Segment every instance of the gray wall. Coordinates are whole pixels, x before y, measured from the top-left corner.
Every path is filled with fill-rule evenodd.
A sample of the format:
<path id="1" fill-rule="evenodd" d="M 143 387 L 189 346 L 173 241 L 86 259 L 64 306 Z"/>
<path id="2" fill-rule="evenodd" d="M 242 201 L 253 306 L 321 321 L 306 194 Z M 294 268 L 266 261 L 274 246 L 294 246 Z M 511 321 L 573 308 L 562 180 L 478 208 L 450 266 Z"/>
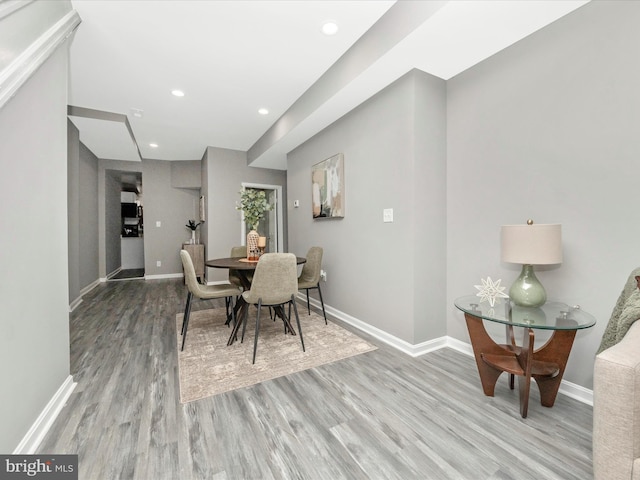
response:
<path id="1" fill-rule="evenodd" d="M 144 223 L 145 275 L 182 274 L 182 266 L 179 254 L 182 244 L 191 238 L 191 230 L 185 227 L 189 219 L 197 219 L 199 210 L 199 190 L 188 188 L 172 188 L 172 161 L 143 160 L 142 164 L 144 211 Z M 156 227 L 156 221 L 161 221 L 161 227 Z M 161 267 L 156 266 L 157 261 L 161 261 Z"/>
<path id="2" fill-rule="evenodd" d="M 98 159 L 84 144 L 80 143 L 79 150 L 79 182 L 78 186 L 79 204 L 78 212 L 79 216 L 79 248 L 78 252 L 79 266 L 79 287 L 84 289 L 98 280 L 99 276 L 98 233 L 98 197 L 96 193 L 98 189 Z"/>
<path id="3" fill-rule="evenodd" d="M 64 44 L 50 57 L 0 110 L 0 157 L 5 175 L 0 176 L 0 257 L 0 301 L 3 309 L 0 321 L 2 344 L 0 351 L 0 400 L 0 452 L 11 453 L 69 375 L 68 280 L 67 175 L 67 97 L 68 45 Z"/>
<path id="4" fill-rule="evenodd" d="M 201 160 L 194 160 L 190 161 L 171 161 L 171 186 L 175 188 L 187 188 L 200 190 L 202 181 L 201 178 Z"/>
<path id="5" fill-rule="evenodd" d="M 413 344 L 446 335 L 444 295 L 445 291 L 446 216 L 445 192 L 445 81 L 421 72 L 412 71 L 293 151 L 288 154 L 289 238 L 290 251 L 303 256 L 312 245 L 324 247 L 323 267 L 327 272 L 327 283 L 322 285 L 325 302 L 338 310 Z M 345 218 L 313 220 L 311 210 L 311 166 L 337 153 L 343 153 L 345 165 Z M 386 207 L 394 209 L 394 223 L 383 223 L 383 211 Z M 293 200 L 300 200 L 300 208 L 293 208 Z"/>
<path id="6" fill-rule="evenodd" d="M 69 242 L 68 252 L 69 258 L 69 301 L 71 305 L 80 299 L 83 289 L 97 281 L 99 277 L 98 264 L 98 196 L 98 160 L 79 139 L 79 131 L 72 122 L 68 120 L 68 156 L 67 160 L 68 168 L 68 220 Z"/>
<path id="7" fill-rule="evenodd" d="M 99 159 L 98 164 L 98 219 L 99 231 L 97 240 L 100 246 L 98 252 L 87 252 L 88 256 L 97 254 L 99 259 L 99 272 L 102 279 L 121 267 L 121 227 L 120 204 L 121 183 L 120 176 L 121 172 L 142 172 L 142 200 L 144 208 L 144 240 L 145 276 L 173 276 L 182 274 L 182 267 L 179 256 L 179 251 L 183 242 L 189 241 L 191 234 L 186 225 L 189 219 L 198 218 L 200 190 L 196 187 L 199 183 L 200 161 L 186 161 L 183 166 L 176 168 L 175 164 L 180 162 L 145 160 L 141 162 L 133 162 Z M 155 227 L 158 220 L 162 227 Z M 157 261 L 161 261 L 161 266 L 157 267 Z M 88 162 L 87 169 L 92 162 Z"/>
<path id="8" fill-rule="evenodd" d="M 540 223 L 562 222 L 565 258 L 562 265 L 537 269 L 550 297 L 581 306 L 599 319 L 596 327 L 578 333 L 564 379 L 591 389 L 594 355 L 615 301 L 630 270 L 640 264 L 637 251 L 636 186 L 639 170 L 640 63 L 631 60 L 640 55 L 640 2 L 591 2 L 546 28 L 446 82 L 446 97 L 437 79 L 408 75 L 288 154 L 289 235 L 290 251 L 303 253 L 311 244 L 323 245 L 328 281 L 323 287 L 326 302 L 334 308 L 413 344 L 445 334 L 468 343 L 464 319 L 452 304 L 457 296 L 473 293 L 481 277 L 501 278 L 507 286 L 519 275 L 520 266 L 500 263 L 499 229 L 502 224 L 523 223 L 529 217 Z M 310 166 L 338 152 L 345 153 L 346 217 L 342 220 L 312 221 L 310 209 Z M 395 223 L 382 225 L 382 208 L 394 208 Z M 501 329 L 491 331 L 499 339 L 505 334 Z M 291 208 L 295 199 L 301 200 L 300 209 Z M 440 141 L 446 134 L 446 150 Z"/>
<path id="9" fill-rule="evenodd" d="M 69 279 L 68 284 L 70 305 L 80 297 L 80 260 L 79 256 L 80 242 L 80 215 L 79 186 L 80 182 L 79 177 L 79 158 L 80 152 L 79 131 L 72 122 L 67 120 L 67 193 L 68 215 L 68 271 Z"/>
<path id="10" fill-rule="evenodd" d="M 105 173 L 105 265 L 107 277 L 117 271 L 121 266 L 121 193 L 122 187 L 119 171 L 107 170 Z"/>
<path id="11" fill-rule="evenodd" d="M 638 207 L 638 180 L 640 176 L 640 61 L 640 2 L 616 2 L 592 2 L 448 82 L 447 140 L 448 154 L 447 187 L 448 223 L 447 334 L 466 342 L 468 338 L 463 320 L 453 307 L 454 297 L 474 292 L 473 285 L 488 275 L 509 285 L 519 275 L 520 266 L 500 263 L 499 225 L 525 222 L 528 217 L 542 223 L 562 223 L 564 260 L 560 266 L 537 270 L 550 298 L 578 304 L 597 317 L 598 325 L 577 335 L 565 379 L 591 389 L 594 355 L 616 299 L 630 271 L 640 265 Z"/>
<path id="12" fill-rule="evenodd" d="M 206 254 L 207 258 L 228 257 L 232 246 L 247 244 L 241 237 L 241 212 L 236 209 L 236 203 L 239 199 L 239 194 L 242 182 L 286 186 L 287 172 L 279 170 L 266 169 L 247 166 L 247 152 L 212 147 L 208 147 L 203 160 L 203 171 L 206 175 L 202 183 L 207 205 L 207 221 L 203 226 L 206 230 L 203 236 L 206 240 Z M 228 272 L 223 270 L 207 268 L 207 281 L 221 281 L 228 278 Z M 283 187 L 284 205 L 287 201 L 285 189 Z M 287 227 L 285 214 L 284 224 L 285 232 Z M 284 246 L 286 252 L 288 247 L 285 239 Z"/>

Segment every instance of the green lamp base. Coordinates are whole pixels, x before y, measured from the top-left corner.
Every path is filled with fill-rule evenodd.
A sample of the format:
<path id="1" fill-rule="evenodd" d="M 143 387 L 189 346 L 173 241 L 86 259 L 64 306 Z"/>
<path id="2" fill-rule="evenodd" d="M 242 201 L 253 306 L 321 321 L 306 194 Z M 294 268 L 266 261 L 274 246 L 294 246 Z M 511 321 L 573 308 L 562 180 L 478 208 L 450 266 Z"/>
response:
<path id="1" fill-rule="evenodd" d="M 533 265 L 524 264 L 521 273 L 510 288 L 509 292 L 509 296 L 515 305 L 526 307 L 538 307 L 544 304 L 547 298 L 545 289 L 534 274 Z"/>

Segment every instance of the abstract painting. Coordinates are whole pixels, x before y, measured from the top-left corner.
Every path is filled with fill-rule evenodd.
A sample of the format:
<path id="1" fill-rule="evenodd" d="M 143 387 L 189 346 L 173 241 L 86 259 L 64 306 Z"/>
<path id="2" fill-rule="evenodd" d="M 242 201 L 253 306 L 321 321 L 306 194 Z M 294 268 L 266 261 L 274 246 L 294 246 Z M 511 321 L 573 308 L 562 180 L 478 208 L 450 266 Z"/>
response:
<path id="1" fill-rule="evenodd" d="M 337 154 L 329 158 L 312 166 L 312 210 L 314 219 L 327 218 L 340 218 L 344 217 L 344 167 L 343 154 Z"/>

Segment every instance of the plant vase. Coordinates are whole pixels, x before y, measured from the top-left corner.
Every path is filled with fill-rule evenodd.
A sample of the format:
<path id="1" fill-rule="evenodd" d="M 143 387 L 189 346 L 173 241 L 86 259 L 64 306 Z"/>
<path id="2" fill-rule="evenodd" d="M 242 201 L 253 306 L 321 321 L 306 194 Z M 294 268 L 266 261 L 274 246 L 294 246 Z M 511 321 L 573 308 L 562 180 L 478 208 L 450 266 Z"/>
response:
<path id="1" fill-rule="evenodd" d="M 196 231 L 195 229 L 191 231 L 191 239 L 190 243 L 192 244 L 196 244 Z"/>
<path id="2" fill-rule="evenodd" d="M 250 261 L 257 261 L 259 258 L 259 249 L 258 247 L 259 235 L 255 229 L 252 229 L 247 235 L 247 259 Z"/>

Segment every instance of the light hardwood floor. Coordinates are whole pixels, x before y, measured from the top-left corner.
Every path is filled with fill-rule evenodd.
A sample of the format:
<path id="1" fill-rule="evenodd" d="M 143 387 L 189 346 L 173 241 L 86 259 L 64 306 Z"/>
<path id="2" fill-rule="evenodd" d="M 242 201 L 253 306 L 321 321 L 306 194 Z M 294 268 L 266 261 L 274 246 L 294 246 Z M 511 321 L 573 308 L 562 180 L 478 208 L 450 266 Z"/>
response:
<path id="1" fill-rule="evenodd" d="M 508 389 L 506 377 L 500 378 L 494 398 L 484 397 L 473 358 L 446 348 L 414 359 L 356 331 L 379 347 L 376 351 L 185 405 L 179 403 L 175 315 L 183 310 L 186 291 L 181 280 L 136 280 L 101 284 L 85 296 L 79 307 L 71 314 L 71 372 L 78 385 L 37 453 L 79 453 L 79 478 L 83 480 L 124 479 L 325 479 L 414 479 L 495 480 L 592 479 L 591 443 L 592 408 L 560 394 L 553 409 L 540 406 L 537 388 L 533 386 L 528 419 L 520 418 L 517 393 Z M 194 310 L 221 304 L 204 302 L 194 304 Z"/>

